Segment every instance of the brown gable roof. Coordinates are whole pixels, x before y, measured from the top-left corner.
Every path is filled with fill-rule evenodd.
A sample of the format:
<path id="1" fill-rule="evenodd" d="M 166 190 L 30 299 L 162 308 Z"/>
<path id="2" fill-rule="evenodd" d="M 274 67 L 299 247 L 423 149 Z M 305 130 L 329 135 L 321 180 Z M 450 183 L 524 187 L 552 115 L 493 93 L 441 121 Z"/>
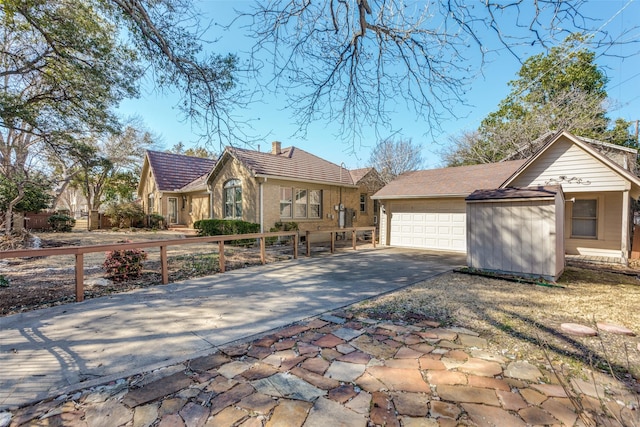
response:
<path id="1" fill-rule="evenodd" d="M 147 157 L 157 186 L 159 191 L 173 191 L 178 190 L 188 185 L 197 180 L 211 171 L 215 165 L 216 160 L 203 158 L 148 150 Z"/>
<path id="2" fill-rule="evenodd" d="M 363 178 L 371 171 L 375 168 L 370 167 L 368 168 L 363 168 L 351 170 L 350 171 L 351 176 L 354 183 L 356 184 Z"/>
<path id="3" fill-rule="evenodd" d="M 495 189 L 483 189 L 475 191 L 465 198 L 465 200 L 470 201 L 500 200 L 519 199 L 544 198 L 549 198 L 553 199 L 555 195 L 562 192 L 562 187 L 559 185 L 552 185 L 548 186 L 519 187 L 521 188 L 512 187 Z"/>
<path id="4" fill-rule="evenodd" d="M 381 199 L 456 196 L 466 196 L 479 188 L 497 188 L 525 163 L 524 159 L 505 162 L 435 169 L 410 172 L 401 175 L 377 192 L 373 197 Z"/>
<path id="5" fill-rule="evenodd" d="M 227 147 L 226 151 L 241 162 L 255 175 L 270 176 L 305 181 L 331 183 L 346 185 L 354 185 L 351 175 L 349 170 L 295 147 L 283 148 L 280 154 L 275 154 L 237 148 Z"/>

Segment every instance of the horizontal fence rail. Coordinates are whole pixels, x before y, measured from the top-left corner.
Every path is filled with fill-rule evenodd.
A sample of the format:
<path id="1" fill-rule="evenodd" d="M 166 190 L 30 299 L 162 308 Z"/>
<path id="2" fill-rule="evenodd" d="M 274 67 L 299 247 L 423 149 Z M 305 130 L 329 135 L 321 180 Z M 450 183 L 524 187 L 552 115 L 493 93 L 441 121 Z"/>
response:
<path id="1" fill-rule="evenodd" d="M 218 243 L 219 251 L 219 265 L 221 273 L 225 271 L 224 242 L 246 239 L 258 239 L 260 243 L 260 257 L 262 265 L 266 263 L 266 238 L 281 237 L 293 237 L 293 256 L 296 260 L 298 256 L 298 232 L 277 232 L 198 237 L 153 241 L 94 245 L 48 248 L 40 248 L 0 251 L 0 259 L 34 257 L 42 257 L 66 255 L 75 255 L 75 277 L 76 301 L 80 302 L 84 300 L 84 254 L 132 249 L 155 248 L 160 247 L 160 258 L 162 283 L 167 284 L 169 280 L 168 273 L 167 246 L 172 246 L 202 243 Z"/>
<path id="2" fill-rule="evenodd" d="M 306 231 L 306 256 L 311 256 L 311 235 L 318 234 L 325 234 L 330 233 L 330 252 L 335 253 L 335 245 L 336 235 L 351 232 L 352 238 L 352 246 L 354 250 L 356 250 L 357 232 L 359 231 L 363 232 L 370 231 L 372 238 L 372 242 L 374 249 L 376 246 L 376 229 L 375 225 L 370 227 L 362 227 L 340 228 L 308 231 Z"/>
<path id="3" fill-rule="evenodd" d="M 260 259 L 262 264 L 266 264 L 266 242 L 268 238 L 292 237 L 293 247 L 293 258 L 297 260 L 300 235 L 298 231 L 284 231 L 280 232 L 256 233 L 247 234 L 181 238 L 177 239 L 145 241 L 138 242 L 47 248 L 37 248 L 0 251 L 0 259 L 42 257 L 69 255 L 75 255 L 75 293 L 76 301 L 80 302 L 84 300 L 84 254 L 133 249 L 160 248 L 160 265 L 162 280 L 162 284 L 167 284 L 169 280 L 169 274 L 167 248 L 171 246 L 188 245 L 203 243 L 218 243 L 219 259 L 219 271 L 225 273 L 225 255 L 224 250 L 225 242 L 244 240 L 259 240 L 260 250 Z M 335 246 L 336 234 L 352 232 L 353 249 L 356 250 L 356 238 L 357 232 L 370 232 L 374 249 L 376 245 L 375 227 L 352 227 L 310 231 L 306 231 L 307 256 L 310 256 L 310 235 L 330 233 L 331 243 L 331 253 L 335 253 Z"/>

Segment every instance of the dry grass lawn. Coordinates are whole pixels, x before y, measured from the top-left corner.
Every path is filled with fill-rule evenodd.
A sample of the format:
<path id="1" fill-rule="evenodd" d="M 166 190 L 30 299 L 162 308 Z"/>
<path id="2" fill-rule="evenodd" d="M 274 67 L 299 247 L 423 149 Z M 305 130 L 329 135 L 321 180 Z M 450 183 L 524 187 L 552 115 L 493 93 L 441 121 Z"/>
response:
<path id="1" fill-rule="evenodd" d="M 615 372 L 616 376 L 636 388 L 640 377 L 640 352 L 638 337 L 622 336 L 603 332 L 597 337 L 577 337 L 561 332 L 561 323 L 578 323 L 593 327 L 598 322 L 609 322 L 624 326 L 640 334 L 640 281 L 638 277 L 573 267 L 568 267 L 558 283 L 559 287 L 547 287 L 457 273 L 448 273 L 356 307 L 356 311 L 364 311 L 373 316 L 407 318 L 414 316 L 431 318 L 452 325 L 465 327 L 477 331 L 490 340 L 492 348 L 506 356 L 546 364 L 547 356 L 554 362 L 554 366 L 573 373 L 585 372 L 589 368 L 608 373 Z"/>

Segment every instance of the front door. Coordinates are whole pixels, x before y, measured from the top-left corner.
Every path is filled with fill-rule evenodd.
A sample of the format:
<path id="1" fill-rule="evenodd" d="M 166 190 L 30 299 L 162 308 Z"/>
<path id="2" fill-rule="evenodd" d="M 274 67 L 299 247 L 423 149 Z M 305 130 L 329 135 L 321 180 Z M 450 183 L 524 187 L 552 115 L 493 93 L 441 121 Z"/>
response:
<path id="1" fill-rule="evenodd" d="M 168 218 L 169 224 L 177 224 L 178 202 L 177 198 L 173 197 L 169 197 L 168 200 Z"/>

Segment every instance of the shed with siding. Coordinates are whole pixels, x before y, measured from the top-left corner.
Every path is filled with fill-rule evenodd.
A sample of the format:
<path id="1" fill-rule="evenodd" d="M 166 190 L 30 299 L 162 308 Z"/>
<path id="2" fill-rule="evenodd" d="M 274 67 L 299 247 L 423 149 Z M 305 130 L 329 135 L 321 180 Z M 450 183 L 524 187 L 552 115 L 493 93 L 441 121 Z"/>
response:
<path id="1" fill-rule="evenodd" d="M 469 267 L 486 271 L 512 274 L 527 277 L 541 277 L 547 280 L 556 281 L 564 270 L 565 260 L 564 235 L 564 195 L 560 185 L 518 188 L 504 188 L 488 190 L 476 190 L 466 198 L 467 238 L 467 263 Z"/>

